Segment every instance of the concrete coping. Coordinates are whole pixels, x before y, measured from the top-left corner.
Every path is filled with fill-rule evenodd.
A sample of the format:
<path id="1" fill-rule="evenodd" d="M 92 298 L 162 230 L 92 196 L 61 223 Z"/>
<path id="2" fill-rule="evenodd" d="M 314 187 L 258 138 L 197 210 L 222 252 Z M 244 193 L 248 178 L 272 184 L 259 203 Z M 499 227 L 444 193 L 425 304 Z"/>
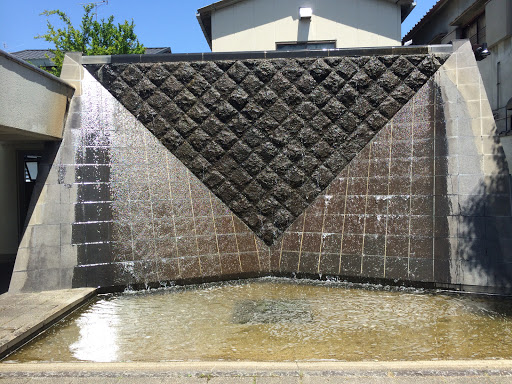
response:
<path id="1" fill-rule="evenodd" d="M 199 53 L 155 54 L 150 55 L 142 54 L 134 54 L 91 56 L 83 56 L 82 64 L 140 63 L 194 61 L 238 60 L 255 59 L 298 58 L 341 57 L 348 56 L 401 55 L 428 54 L 451 54 L 453 51 L 453 47 L 450 43 L 445 45 L 404 46 L 392 47 L 350 48 L 323 50 L 276 51 L 258 51 L 236 52 L 211 52 Z"/>
<path id="2" fill-rule="evenodd" d="M 235 377 L 240 380 L 245 377 L 278 378 L 279 382 L 285 377 L 296 377 L 309 376 L 317 380 L 326 377 L 352 378 L 363 377 L 367 380 L 371 377 L 390 379 L 385 383 L 393 383 L 395 378 L 420 377 L 430 378 L 441 376 L 445 378 L 456 377 L 485 377 L 487 381 L 491 376 L 510 376 L 512 372 L 512 360 L 439 360 L 437 361 L 391 361 L 329 362 L 303 362 L 299 361 L 283 362 L 249 361 L 244 362 L 230 361 L 205 361 L 94 363 L 86 362 L 72 363 L 30 363 L 0 364 L 0 377 L 89 377 L 100 376 L 104 378 L 111 377 L 150 377 L 154 378 L 201 377 Z"/>
<path id="3" fill-rule="evenodd" d="M 0 50 L 0 56 L 4 57 L 9 60 L 14 62 L 32 71 L 53 81 L 61 84 L 67 87 L 72 91 L 76 89 L 67 82 L 58 77 L 55 76 L 31 64 L 12 55 L 7 52 Z"/>
<path id="4" fill-rule="evenodd" d="M 0 295 L 0 359 L 4 357 L 27 342 L 58 321 L 85 303 L 97 294 L 97 289 L 93 288 L 77 288 L 73 289 L 28 293 L 7 293 Z"/>

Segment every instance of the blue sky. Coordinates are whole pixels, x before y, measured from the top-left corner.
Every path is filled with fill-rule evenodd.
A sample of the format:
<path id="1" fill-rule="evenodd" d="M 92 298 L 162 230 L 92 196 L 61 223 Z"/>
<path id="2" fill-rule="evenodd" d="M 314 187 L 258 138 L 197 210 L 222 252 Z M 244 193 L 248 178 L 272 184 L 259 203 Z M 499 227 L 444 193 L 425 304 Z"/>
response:
<path id="1" fill-rule="evenodd" d="M 162 47 L 171 46 L 173 53 L 192 52 L 205 52 L 209 49 L 195 16 L 196 10 L 215 1 L 209 0 L 109 0 L 107 5 L 98 6 L 98 18 L 106 18 L 110 15 L 115 15 L 115 21 L 121 22 L 133 19 L 136 25 L 135 30 L 141 42 L 148 47 Z M 83 9 L 81 5 L 89 0 L 0 0 L 0 49 L 12 52 L 27 49 L 44 49 L 50 47 L 48 43 L 40 39 L 34 39 L 34 36 L 46 33 L 46 17 L 38 15 L 45 10 L 60 9 L 68 14 L 75 25 L 79 24 Z M 402 35 L 409 31 L 436 2 L 436 0 L 417 0 L 417 7 L 402 25 Z M 58 22 L 55 17 L 54 23 Z"/>

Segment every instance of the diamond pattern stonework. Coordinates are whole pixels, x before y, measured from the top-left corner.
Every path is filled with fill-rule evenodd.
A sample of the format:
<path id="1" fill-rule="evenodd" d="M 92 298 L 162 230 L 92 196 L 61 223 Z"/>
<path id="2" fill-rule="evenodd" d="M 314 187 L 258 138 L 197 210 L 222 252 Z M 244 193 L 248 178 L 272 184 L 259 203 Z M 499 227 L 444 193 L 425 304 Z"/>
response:
<path id="1" fill-rule="evenodd" d="M 428 80 L 447 59 L 443 55 L 398 55 L 394 56 L 341 57 L 310 59 L 274 59 L 116 64 L 86 66 L 96 78 L 214 193 L 268 245 L 272 244 L 352 159 Z"/>

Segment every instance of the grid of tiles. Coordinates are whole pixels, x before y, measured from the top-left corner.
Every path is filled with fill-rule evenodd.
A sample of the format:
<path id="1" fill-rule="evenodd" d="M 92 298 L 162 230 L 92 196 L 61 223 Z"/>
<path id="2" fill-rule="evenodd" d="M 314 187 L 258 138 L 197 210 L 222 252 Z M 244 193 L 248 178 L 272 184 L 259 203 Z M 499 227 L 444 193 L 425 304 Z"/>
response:
<path id="1" fill-rule="evenodd" d="M 435 241 L 442 236 L 446 218 L 434 216 L 434 196 L 436 192 L 436 175 L 447 175 L 442 162 L 436 162 L 436 156 L 443 153 L 443 130 L 444 120 L 443 103 L 434 81 L 430 80 L 414 97 L 376 136 L 337 177 L 326 190 L 293 224 L 283 237 L 280 250 L 272 252 L 272 269 L 280 272 L 385 278 L 399 280 L 433 281 L 435 273 L 439 280 L 442 274 L 449 274 L 449 268 L 446 264 L 449 253 L 444 241 Z M 441 258 L 437 266 L 436 254 Z M 437 185 L 438 190 L 443 190 L 444 186 Z"/>
<path id="2" fill-rule="evenodd" d="M 438 69 L 447 55 L 391 55 L 348 57 L 211 61 L 207 62 L 181 62 L 113 64 L 88 67 L 102 84 L 213 192 L 268 245 L 272 245 L 291 224 L 345 166 Z"/>
<path id="3" fill-rule="evenodd" d="M 268 249 L 254 233 L 243 223 L 149 132 L 87 73 L 83 82 L 80 119 L 74 123 L 75 164 L 66 165 L 76 169 L 75 184 L 78 192 L 73 227 L 73 242 L 78 251 L 78 265 L 75 269 L 73 286 L 110 286 L 174 280 L 256 275 L 269 269 Z"/>

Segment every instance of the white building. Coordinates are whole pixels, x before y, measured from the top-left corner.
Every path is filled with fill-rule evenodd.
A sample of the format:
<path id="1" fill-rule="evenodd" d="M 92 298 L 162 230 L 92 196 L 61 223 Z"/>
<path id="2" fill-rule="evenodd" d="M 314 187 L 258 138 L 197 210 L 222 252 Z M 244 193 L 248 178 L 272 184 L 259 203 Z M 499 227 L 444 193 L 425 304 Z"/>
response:
<path id="1" fill-rule="evenodd" d="M 411 41 L 414 45 L 448 43 L 455 39 L 470 39 L 477 57 L 479 68 L 489 101 L 491 105 L 499 133 L 508 136 L 512 130 L 512 0 L 439 0 L 433 7 L 404 38 L 404 42 Z M 501 141 L 507 153 L 507 158 L 512 160 L 512 140 L 509 145 L 508 142 L 512 137 L 503 137 Z M 485 48 L 485 43 L 490 55 L 481 54 Z"/>
<path id="2" fill-rule="evenodd" d="M 244 51 L 260 51 L 363 47 L 394 46 L 401 45 L 401 23 L 408 15 L 415 5 L 414 0 L 235 0 L 222 0 L 198 10 L 197 17 L 207 41 L 213 52 Z"/>

